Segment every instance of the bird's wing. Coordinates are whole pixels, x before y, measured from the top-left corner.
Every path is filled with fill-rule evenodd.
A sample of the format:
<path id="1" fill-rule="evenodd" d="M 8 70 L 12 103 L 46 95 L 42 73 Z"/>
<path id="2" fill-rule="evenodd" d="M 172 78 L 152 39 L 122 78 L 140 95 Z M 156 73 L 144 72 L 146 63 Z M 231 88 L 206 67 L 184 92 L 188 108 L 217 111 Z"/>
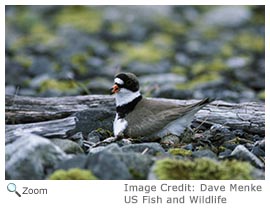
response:
<path id="1" fill-rule="evenodd" d="M 127 129 L 125 130 L 125 134 L 131 137 L 148 136 L 161 130 L 168 124 L 173 121 L 187 114 L 193 115 L 206 104 L 209 103 L 207 99 L 199 101 L 199 102 L 187 105 L 176 105 L 172 103 L 162 102 L 156 103 L 149 100 L 145 99 L 139 104 L 141 110 L 143 109 L 143 111 L 138 111 L 135 110 L 128 114 L 126 118 L 129 124 L 132 120 L 132 125 L 128 125 Z"/>
<path id="2" fill-rule="evenodd" d="M 129 136 L 132 137 L 148 136 L 161 130 L 165 126 L 183 115 L 183 112 L 181 108 L 173 108 L 175 109 L 171 109 L 159 112 L 160 113 L 154 114 L 148 109 L 143 110 L 145 111 L 137 112 L 132 112 L 127 118 L 128 124 L 132 117 L 132 126 L 128 126 L 125 133 Z"/>

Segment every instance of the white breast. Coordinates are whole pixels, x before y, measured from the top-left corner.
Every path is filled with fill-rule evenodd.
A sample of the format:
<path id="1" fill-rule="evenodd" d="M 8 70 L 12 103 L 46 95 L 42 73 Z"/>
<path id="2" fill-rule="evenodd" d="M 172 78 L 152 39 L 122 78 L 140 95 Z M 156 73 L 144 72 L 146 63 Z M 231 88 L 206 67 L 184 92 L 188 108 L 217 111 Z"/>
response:
<path id="1" fill-rule="evenodd" d="M 115 98 L 116 100 L 116 106 L 122 106 L 131 102 L 135 99 L 141 95 L 139 91 L 133 92 L 125 88 L 121 88 L 119 92 L 117 93 Z"/>
<path id="2" fill-rule="evenodd" d="M 114 136 L 116 137 L 123 133 L 126 128 L 127 128 L 128 124 L 128 123 L 125 119 L 121 118 L 119 120 L 118 115 L 117 113 L 116 115 L 113 126 L 114 132 Z"/>

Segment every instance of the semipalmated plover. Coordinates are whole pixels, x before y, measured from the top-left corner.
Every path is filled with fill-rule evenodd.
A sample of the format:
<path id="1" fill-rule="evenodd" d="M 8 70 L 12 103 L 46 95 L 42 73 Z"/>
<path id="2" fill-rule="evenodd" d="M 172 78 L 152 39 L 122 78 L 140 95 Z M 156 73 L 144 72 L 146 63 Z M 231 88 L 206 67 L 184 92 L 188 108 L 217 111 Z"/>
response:
<path id="1" fill-rule="evenodd" d="M 205 105 L 209 103 L 208 97 L 196 103 L 185 105 L 178 105 L 172 102 L 150 99 L 142 97 L 139 87 L 139 82 L 136 76 L 131 73 L 120 73 L 115 76 L 113 88 L 111 90 L 111 94 L 115 94 L 116 104 L 116 115 L 113 126 L 114 135 L 116 138 L 124 136 L 132 138 L 143 137 L 147 137 L 160 138 L 169 134 L 180 136 L 186 128 L 190 126 L 196 112 L 200 110 Z"/>

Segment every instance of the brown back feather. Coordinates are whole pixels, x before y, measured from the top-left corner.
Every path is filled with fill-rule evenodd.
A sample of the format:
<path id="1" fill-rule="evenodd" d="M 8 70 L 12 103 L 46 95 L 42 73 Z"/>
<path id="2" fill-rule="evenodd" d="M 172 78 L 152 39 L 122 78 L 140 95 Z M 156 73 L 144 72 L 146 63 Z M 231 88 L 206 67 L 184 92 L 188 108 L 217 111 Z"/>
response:
<path id="1" fill-rule="evenodd" d="M 128 121 L 128 126 L 126 130 L 125 129 L 125 134 L 130 137 L 148 136 L 154 133 L 160 131 L 164 127 L 171 122 L 188 113 L 193 110 L 195 106 L 199 107 L 195 109 L 194 114 L 205 105 L 209 103 L 209 99 L 205 99 L 196 103 L 191 104 L 187 105 L 178 105 L 174 103 L 165 101 L 160 101 L 158 102 L 144 98 L 137 104 L 137 105 L 133 111 L 126 116 L 126 120 Z"/>

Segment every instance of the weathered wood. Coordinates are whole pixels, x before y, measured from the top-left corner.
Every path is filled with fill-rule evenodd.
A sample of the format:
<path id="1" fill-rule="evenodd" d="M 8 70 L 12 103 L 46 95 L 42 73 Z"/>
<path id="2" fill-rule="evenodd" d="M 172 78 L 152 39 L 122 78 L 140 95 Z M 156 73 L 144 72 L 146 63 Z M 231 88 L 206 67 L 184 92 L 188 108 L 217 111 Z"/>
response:
<path id="1" fill-rule="evenodd" d="M 115 105 L 114 100 L 112 96 L 102 95 L 81 96 L 67 97 L 52 97 L 48 98 L 42 97 L 34 97 L 14 96 L 6 95 L 5 100 L 5 114 L 6 124 L 13 124 L 28 123 L 45 121 L 65 118 L 77 112 L 90 109 L 101 107 L 105 107 L 108 109 L 113 111 L 115 109 Z"/>
<path id="2" fill-rule="evenodd" d="M 248 133 L 254 134 L 258 134 L 264 136 L 265 132 L 265 104 L 263 103 L 252 102 L 248 103 L 243 103 L 237 104 L 229 103 L 222 101 L 216 101 L 206 106 L 195 115 L 195 120 L 204 121 L 211 124 L 221 124 L 228 127 L 232 129 L 239 129 L 243 130 Z"/>
<path id="3" fill-rule="evenodd" d="M 18 133 L 23 132 L 35 133 L 42 136 L 48 137 L 57 136 L 64 137 L 68 131 L 74 130 L 75 123 L 74 118 L 76 118 L 73 113 L 78 113 L 85 110 L 98 111 L 100 114 L 100 109 L 103 109 L 110 113 L 106 117 L 108 120 L 114 114 L 115 108 L 114 98 L 112 96 L 100 95 L 92 95 L 88 96 L 63 97 L 55 98 L 40 98 L 15 96 L 17 97 L 6 96 L 6 124 L 21 123 L 18 125 L 6 125 L 6 143 L 10 143 Z M 256 102 L 238 104 L 223 102 L 225 101 L 215 101 L 208 105 L 207 105 L 195 115 L 195 120 L 210 124 L 221 124 L 233 129 L 242 129 L 248 133 L 264 135 L 265 129 L 265 107 L 264 103 L 254 103 Z M 195 100 L 169 100 L 179 104 L 185 104 L 195 102 Z M 93 119 L 88 116 L 82 120 L 87 122 L 89 117 L 89 122 L 94 120 Z M 167 100 L 165 99 L 153 99 L 156 100 Z M 24 123 L 28 123 L 31 122 L 30 124 L 21 124 Z"/>
<path id="4" fill-rule="evenodd" d="M 6 125 L 5 130 L 5 142 L 6 144 L 11 143 L 15 140 L 20 136 L 28 133 L 35 134 L 41 136 L 50 138 L 52 137 L 56 137 L 63 138 L 67 137 L 67 132 L 71 130 L 75 129 L 76 124 L 75 117 L 71 116 L 66 118 L 62 119 L 55 120 L 43 122 L 39 122 L 26 124 L 10 125 Z"/>

